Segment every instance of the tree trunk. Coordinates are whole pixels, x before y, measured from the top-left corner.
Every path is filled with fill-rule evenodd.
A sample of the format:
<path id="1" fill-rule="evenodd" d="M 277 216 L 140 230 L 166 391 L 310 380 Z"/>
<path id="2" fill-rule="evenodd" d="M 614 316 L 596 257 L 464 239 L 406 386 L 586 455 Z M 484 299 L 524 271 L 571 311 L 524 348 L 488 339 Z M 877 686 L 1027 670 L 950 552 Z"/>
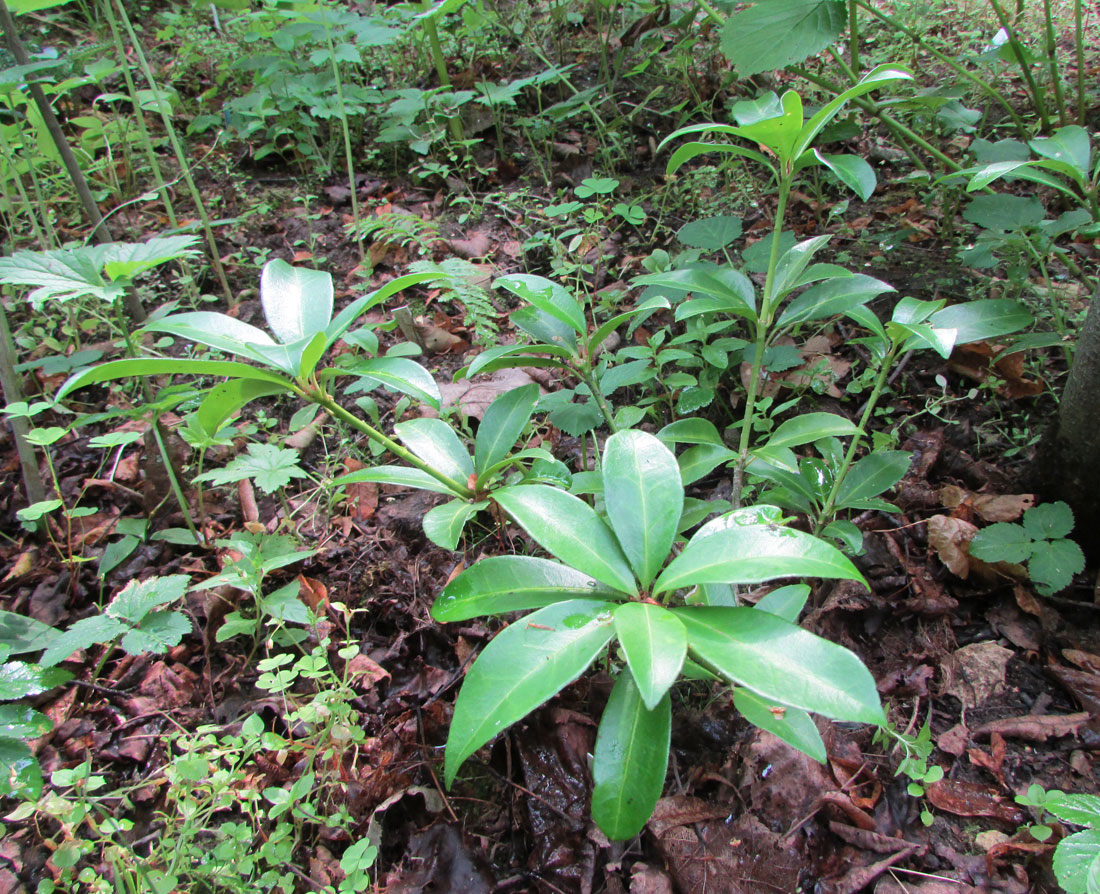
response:
<path id="1" fill-rule="evenodd" d="M 1057 418 L 1045 441 L 1039 457 L 1038 473 L 1043 498 L 1050 500 L 1062 499 L 1072 507 L 1076 519 L 1072 536 L 1081 546 L 1092 564 L 1100 561 L 1100 288 L 1094 295 L 1078 339 L 1074 362 L 1064 389 Z"/>

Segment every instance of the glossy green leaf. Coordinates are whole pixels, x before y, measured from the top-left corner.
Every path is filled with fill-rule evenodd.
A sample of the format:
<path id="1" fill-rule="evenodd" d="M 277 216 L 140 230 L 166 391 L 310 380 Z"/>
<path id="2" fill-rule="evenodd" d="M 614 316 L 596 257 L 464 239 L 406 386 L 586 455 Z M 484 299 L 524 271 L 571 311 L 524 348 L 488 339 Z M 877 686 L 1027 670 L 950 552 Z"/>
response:
<path id="1" fill-rule="evenodd" d="M 767 444 L 769 448 L 801 446 L 826 437 L 843 437 L 857 435 L 861 432 L 856 425 L 844 417 L 837 414 L 822 412 L 812 412 L 793 417 L 780 424 L 768 439 Z"/>
<path id="2" fill-rule="evenodd" d="M 612 528 L 642 587 L 646 589 L 664 564 L 672 545 L 683 506 L 684 493 L 675 456 L 660 440 L 644 431 L 620 431 L 607 439 L 603 460 L 603 477 L 606 512 Z"/>
<path id="3" fill-rule="evenodd" d="M 494 497 L 504 510 L 541 546 L 563 562 L 617 590 L 634 595 L 637 591 L 630 565 L 611 530 L 589 505 L 577 497 L 548 485 L 519 485 L 502 488 L 494 493 Z"/>
<path id="4" fill-rule="evenodd" d="M 808 289 L 790 301 L 778 318 L 777 325 L 788 326 L 798 323 L 827 319 L 840 314 L 846 314 L 879 295 L 895 289 L 883 281 L 864 275 L 853 275 L 837 278 L 831 278 Z"/>
<path id="5" fill-rule="evenodd" d="M 563 322 L 580 335 L 584 335 L 587 330 L 583 306 L 562 285 L 540 276 L 528 274 L 510 274 L 496 279 L 493 284 L 494 288 L 503 288 L 531 303 L 537 308 Z"/>
<path id="6" fill-rule="evenodd" d="M 793 584 L 776 588 L 768 593 L 757 602 L 755 608 L 775 615 L 791 623 L 797 623 L 798 618 L 807 601 L 810 594 L 810 586 L 803 584 Z"/>
<path id="7" fill-rule="evenodd" d="M 668 300 L 663 296 L 657 295 L 649 298 L 633 309 L 616 315 L 599 326 L 588 339 L 588 349 L 591 355 L 595 355 L 606 340 L 620 325 L 641 314 L 647 314 L 662 309 L 668 309 L 670 305 Z"/>
<path id="8" fill-rule="evenodd" d="M 560 602 L 577 599 L 601 599 L 611 601 L 623 599 L 623 594 L 607 587 L 592 577 L 565 565 L 537 557 L 504 555 L 485 558 L 461 573 L 442 590 L 432 607 L 432 616 L 436 621 L 451 622 L 486 615 L 537 608 Z"/>
<path id="9" fill-rule="evenodd" d="M 436 277 L 434 272 L 409 273 L 395 278 L 379 288 L 355 300 L 341 311 L 326 328 L 327 347 L 331 347 L 354 323 L 359 317 L 372 307 L 382 303 L 390 297 L 410 286 L 430 281 Z"/>
<path id="10" fill-rule="evenodd" d="M 32 739 L 40 737 L 49 731 L 53 725 L 51 720 L 45 715 L 24 704 L 1 704 L 0 709 L 0 739 Z"/>
<path id="11" fill-rule="evenodd" d="M 260 281 L 260 298 L 268 325 L 281 343 L 288 344 L 324 331 L 332 319 L 334 296 L 332 277 L 327 272 L 292 266 L 279 258 L 267 262 L 262 269 Z"/>
<path id="12" fill-rule="evenodd" d="M 873 168 L 862 157 L 851 155 L 825 154 L 814 149 L 813 154 L 821 163 L 832 171 L 842 183 L 854 192 L 862 200 L 866 202 L 874 192 L 877 184 L 877 179 Z"/>
<path id="13" fill-rule="evenodd" d="M 384 465 L 358 470 L 336 478 L 333 482 L 333 486 L 344 486 L 350 484 L 370 482 L 387 484 L 430 491 L 455 496 L 452 491 L 432 476 L 416 468 L 392 465 Z"/>
<path id="14" fill-rule="evenodd" d="M 108 381 L 171 374 L 246 378 L 278 384 L 290 389 L 291 383 L 276 374 L 240 363 L 231 361 L 146 358 L 133 358 L 109 362 L 75 372 L 59 389 L 55 399 L 60 400 L 79 388 Z"/>
<path id="15" fill-rule="evenodd" d="M 749 158 L 775 173 L 774 167 L 767 157 L 757 151 L 734 144 L 729 144 L 698 142 L 689 142 L 678 147 L 671 156 L 666 166 L 666 174 L 671 175 L 687 162 L 701 155 L 715 152 Z M 662 142 L 661 147 L 671 139 L 689 133 L 702 131 L 713 132 L 719 129 L 711 124 L 678 130 Z"/>
<path id="16" fill-rule="evenodd" d="M 1010 299 L 979 299 L 946 307 L 931 314 L 928 321 L 938 329 L 955 330 L 955 344 L 965 344 L 997 338 L 1027 328 L 1034 320 L 1033 314 L 1021 303 Z"/>
<path id="17" fill-rule="evenodd" d="M 388 357 L 362 358 L 344 368 L 347 373 L 360 376 L 375 385 L 383 385 L 392 390 L 420 400 L 438 410 L 441 404 L 441 395 L 438 385 L 432 376 L 421 364 L 406 358 Z M 353 393 L 361 389 L 354 386 L 348 393 Z"/>
<path id="18" fill-rule="evenodd" d="M 768 613 L 751 608 L 685 607 L 674 611 L 687 628 L 689 655 L 703 666 L 733 683 L 745 686 L 764 698 L 839 720 L 880 724 L 885 720 L 873 677 L 857 656 L 848 650 Z"/>
<path id="19" fill-rule="evenodd" d="M 708 420 L 698 417 L 690 417 L 668 424 L 657 433 L 657 437 L 666 444 L 686 443 L 697 444 L 711 444 L 725 447 L 721 436 L 714 424 Z"/>
<path id="20" fill-rule="evenodd" d="M 1100 884 L 1100 829 L 1089 828 L 1066 837 L 1060 841 L 1055 851 L 1052 864 L 1059 884 L 1065 894 L 1095 894 Z"/>
<path id="21" fill-rule="evenodd" d="M 624 603 L 616 609 L 614 615 L 615 631 L 636 685 L 647 708 L 653 711 L 678 677 L 686 655 L 687 640 L 685 627 L 672 612 L 660 605 L 637 601 Z"/>
<path id="22" fill-rule="evenodd" d="M 166 333 L 214 348 L 225 353 L 257 360 L 260 355 L 253 349 L 253 345 L 275 345 L 274 340 L 263 330 L 225 314 L 206 311 L 198 311 L 175 314 L 145 324 L 145 330 Z"/>
<path id="23" fill-rule="evenodd" d="M 72 679 L 72 674 L 62 669 L 53 667 L 46 667 L 18 660 L 0 664 L 0 701 L 12 701 L 47 691 Z"/>
<path id="24" fill-rule="evenodd" d="M 429 418 L 418 418 L 395 424 L 393 429 L 397 436 L 412 453 L 432 467 L 460 484 L 465 484 L 474 471 L 473 463 L 464 445 L 452 428 L 441 419 Z"/>
<path id="25" fill-rule="evenodd" d="M 485 648 L 468 671 L 456 702 L 445 751 L 445 782 L 450 787 L 461 764 L 485 743 L 552 697 L 579 677 L 613 637 L 612 604 L 598 600 L 584 599 L 555 603 L 524 617 L 498 634 Z"/>
<path id="26" fill-rule="evenodd" d="M 533 460 L 537 462 L 541 461 L 551 463 L 556 461 L 552 453 L 544 448 L 527 448 L 518 451 L 491 465 L 479 473 L 476 482 L 476 489 L 482 488 L 503 471 L 514 465 L 521 465 L 524 461 Z"/>
<path id="27" fill-rule="evenodd" d="M 0 647 L 5 648 L 8 655 L 16 655 L 40 650 L 48 646 L 51 641 L 59 635 L 60 631 L 33 618 L 12 612 L 0 610 Z"/>
<path id="28" fill-rule="evenodd" d="M 815 577 L 863 581 L 862 577 L 849 559 L 834 547 L 806 533 L 790 528 L 766 525 L 753 525 L 742 527 L 733 527 L 713 533 L 697 533 L 678 556 L 666 567 L 653 586 L 653 594 L 704 583 L 758 583 L 782 577 Z"/>
<path id="29" fill-rule="evenodd" d="M 594 783 L 591 808 L 592 818 L 610 840 L 625 840 L 638 834 L 652 814 L 663 789 L 669 754 L 671 723 L 671 705 L 667 693 L 652 710 L 645 705 L 629 672 L 623 672 L 617 679 L 601 719 L 593 755 L 592 771 Z"/>
<path id="30" fill-rule="evenodd" d="M 696 296 L 715 299 L 707 305 L 708 309 L 755 318 L 755 298 L 752 283 L 745 275 L 731 268 L 721 268 L 710 270 L 694 267 L 635 277 L 632 283 L 637 286 L 641 285 L 663 287 L 689 292 Z"/>
<path id="31" fill-rule="evenodd" d="M 811 717 L 801 709 L 785 706 L 764 698 L 745 688 L 735 688 L 734 693 L 734 706 L 750 723 L 773 734 L 788 744 L 820 763 L 825 763 L 827 755 L 825 745 Z"/>
<path id="32" fill-rule="evenodd" d="M 828 235 L 822 235 L 799 242 L 781 254 L 778 260 L 773 284 L 772 295 L 765 297 L 770 302 L 797 287 L 805 270 L 817 252 L 823 248 L 832 237 Z"/>
<path id="33" fill-rule="evenodd" d="M 474 467 L 479 475 L 505 458 L 514 447 L 530 418 L 539 396 L 539 385 L 532 383 L 511 390 L 497 397 L 486 410 L 478 427 L 474 449 Z"/>
<path id="34" fill-rule="evenodd" d="M 289 383 L 279 383 L 254 379 L 246 379 L 234 378 L 213 387 L 203 399 L 197 412 L 198 423 L 202 430 L 212 437 L 220 431 L 227 420 L 233 416 L 243 407 L 252 401 L 262 397 L 289 392 Z"/>
<path id="35" fill-rule="evenodd" d="M 852 501 L 876 497 L 895 485 L 907 472 L 912 461 L 912 454 L 905 451 L 883 451 L 872 453 L 853 464 L 838 491 L 837 507 L 846 506 Z"/>
<path id="36" fill-rule="evenodd" d="M 810 118 L 801 129 L 793 154 L 796 158 L 809 149 L 822 129 L 835 117 L 844 106 L 853 99 L 873 91 L 886 84 L 903 80 L 913 80 L 912 74 L 904 69 L 887 65 L 880 65 L 865 75 L 857 84 L 837 95 Z"/>
<path id="37" fill-rule="evenodd" d="M 1035 138 L 1028 144 L 1034 152 L 1048 159 L 1064 163 L 1074 172 L 1074 179 L 1079 183 L 1084 183 L 1089 173 L 1091 148 L 1089 133 L 1085 128 L 1077 125 L 1070 125 L 1059 128 L 1050 138 Z"/>
<path id="38" fill-rule="evenodd" d="M 738 454 L 734 451 L 721 445 L 705 443 L 701 443 L 693 446 L 684 451 L 678 458 L 682 484 L 687 486 L 703 478 L 719 466 L 737 459 Z"/>
<path id="39" fill-rule="evenodd" d="M 527 350 L 540 351 L 543 345 L 567 349 L 569 357 L 577 355 L 577 334 L 570 325 L 535 306 L 525 306 L 513 312 L 509 318 L 514 326 L 529 335 L 537 344 L 532 346 Z"/>
<path id="40" fill-rule="evenodd" d="M 425 534 L 429 540 L 444 549 L 452 551 L 456 550 L 466 523 L 477 513 L 489 505 L 487 501 L 470 503 L 459 498 L 434 507 L 425 514 L 422 523 Z"/>

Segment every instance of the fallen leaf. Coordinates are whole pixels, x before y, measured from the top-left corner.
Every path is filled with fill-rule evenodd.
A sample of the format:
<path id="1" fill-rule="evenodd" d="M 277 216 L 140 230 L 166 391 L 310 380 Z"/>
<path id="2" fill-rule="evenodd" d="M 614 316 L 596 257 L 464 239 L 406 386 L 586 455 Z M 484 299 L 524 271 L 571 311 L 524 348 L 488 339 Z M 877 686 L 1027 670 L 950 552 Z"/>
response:
<path id="1" fill-rule="evenodd" d="M 988 522 L 1011 522 L 1021 517 L 1024 512 L 1034 506 L 1036 498 L 1034 494 L 1022 494 L 998 495 L 973 493 L 955 485 L 945 485 L 939 492 L 942 505 L 949 508 L 955 508 L 966 503 L 979 517 Z"/>
<path id="2" fill-rule="evenodd" d="M 37 548 L 32 548 L 22 551 L 3 579 L 3 582 L 7 582 L 16 578 L 24 576 L 34 569 L 37 559 Z"/>
<path id="3" fill-rule="evenodd" d="M 365 521 L 374 515 L 378 507 L 379 493 L 377 482 L 362 482 L 345 485 L 345 492 L 347 496 L 347 505 L 355 519 Z M 349 473 L 365 469 L 365 464 L 354 458 L 349 458 L 344 462 L 345 470 Z"/>
<path id="4" fill-rule="evenodd" d="M 980 816 L 1000 820 L 1015 826 L 1025 821 L 1027 815 L 994 787 L 975 783 L 945 779 L 926 786 L 926 795 L 930 803 L 936 808 L 957 816 Z"/>
<path id="5" fill-rule="evenodd" d="M 456 383 L 439 383 L 443 408 L 458 408 L 466 415 L 480 420 L 491 403 L 500 395 L 534 381 L 528 371 L 521 368 L 510 368 L 496 371 L 486 377 L 479 377 L 476 382 L 466 379 Z"/>
<path id="6" fill-rule="evenodd" d="M 299 583 L 299 598 L 310 607 L 311 611 L 316 615 L 324 614 L 328 604 L 328 593 L 327 588 L 321 581 L 299 574 L 297 579 Z"/>
<path id="7" fill-rule="evenodd" d="M 976 526 L 959 518 L 940 515 L 930 517 L 927 521 L 928 542 L 943 564 L 956 576 L 965 579 L 969 576 L 970 570 L 969 543 L 978 531 Z"/>
<path id="8" fill-rule="evenodd" d="M 965 723 L 959 723 L 936 738 L 936 747 L 948 754 L 958 757 L 965 753 L 971 734 Z"/>
<path id="9" fill-rule="evenodd" d="M 483 233 L 475 230 L 467 239 L 454 238 L 447 242 L 451 249 L 461 258 L 468 260 L 487 256 L 492 248 L 489 238 Z"/>
<path id="10" fill-rule="evenodd" d="M 1022 739 L 1035 742 L 1044 742 L 1051 738 L 1058 738 L 1068 735 L 1076 735 L 1081 727 L 1090 721 L 1091 715 L 1086 711 L 1066 715 L 1026 715 L 998 720 L 987 723 L 974 730 L 974 736 L 999 734 L 1005 737 Z"/>
<path id="11" fill-rule="evenodd" d="M 1006 664 L 1014 655 L 1013 651 L 993 642 L 982 642 L 964 646 L 945 658 L 942 666 L 944 677 L 942 689 L 943 694 L 954 695 L 962 702 L 964 712 L 968 709 L 982 705 L 997 691 L 1004 686 Z"/>
<path id="12" fill-rule="evenodd" d="M 349 680 L 356 689 L 363 691 L 370 689 L 379 682 L 390 679 L 391 674 L 366 654 L 360 653 L 350 659 L 346 668 Z"/>

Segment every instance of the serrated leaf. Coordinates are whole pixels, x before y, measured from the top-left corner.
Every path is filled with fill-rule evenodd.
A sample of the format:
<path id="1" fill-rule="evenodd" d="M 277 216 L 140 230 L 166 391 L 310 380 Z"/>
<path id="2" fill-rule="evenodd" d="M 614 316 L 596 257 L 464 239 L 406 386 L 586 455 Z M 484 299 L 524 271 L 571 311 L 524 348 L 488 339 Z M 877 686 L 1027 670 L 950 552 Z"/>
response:
<path id="1" fill-rule="evenodd" d="M 826 0 L 767 0 L 729 16 L 722 30 L 721 49 L 742 78 L 799 63 L 820 52 L 838 39 L 845 25 L 846 19 L 844 4 Z"/>
<path id="2" fill-rule="evenodd" d="M 748 689 L 737 687 L 734 691 L 734 706 L 750 723 L 778 737 L 783 741 L 824 765 L 827 755 L 825 745 L 811 717 L 803 710 L 783 705 L 771 700 L 765 699 Z"/>
<path id="3" fill-rule="evenodd" d="M 151 577 L 143 581 L 132 580 L 110 601 L 105 614 L 137 625 L 153 610 L 182 599 L 190 582 L 189 575 L 180 574 L 161 577 Z"/>
<path id="4" fill-rule="evenodd" d="M 94 645 L 112 642 L 129 629 L 128 625 L 110 616 L 103 614 L 82 619 L 76 622 L 54 640 L 40 658 L 41 667 L 48 668 L 66 659 L 78 650 L 85 650 Z"/>
<path id="5" fill-rule="evenodd" d="M 504 510 L 546 550 L 565 563 L 613 588 L 632 595 L 637 592 L 634 577 L 627 559 L 611 530 L 589 505 L 577 497 L 547 485 L 519 485 L 502 488 L 494 493 L 494 497 Z"/>
<path id="6" fill-rule="evenodd" d="M 1100 796 L 1091 794 L 1075 793 L 1071 794 L 1050 792 L 1040 805 L 1045 809 L 1062 820 L 1078 825 L 1095 827 L 1100 828 Z"/>
<path id="7" fill-rule="evenodd" d="M 92 297 L 109 304 L 124 295 L 124 288 L 108 280 L 102 273 L 102 267 L 109 245 L 98 245 L 75 249 L 66 249 L 47 251 L 18 251 L 8 257 L 0 258 L 0 282 L 33 289 L 28 298 L 32 304 L 39 306 L 47 300 L 66 301 L 83 297 Z"/>
<path id="8" fill-rule="evenodd" d="M 593 754 L 593 787 L 591 811 L 593 819 L 610 840 L 625 840 L 639 833 L 651 815 L 663 789 L 669 753 L 671 722 L 671 705 L 667 693 L 652 710 L 646 707 L 629 672 L 623 672 L 616 682 L 601 719 Z"/>
<path id="9" fill-rule="evenodd" d="M 450 787 L 461 764 L 480 747 L 506 728 L 522 718 L 580 676 L 613 637 L 611 604 L 596 600 L 571 600 L 546 607 L 526 616 L 505 629 L 485 647 L 467 674 L 456 702 L 445 751 L 445 782 Z"/>
<path id="10" fill-rule="evenodd" d="M 167 262 L 185 257 L 192 257 L 198 254 L 197 246 L 200 238 L 192 235 L 178 235 L 176 236 L 154 237 L 143 243 L 113 243 L 107 246 L 103 256 L 104 271 L 111 280 L 131 280 L 141 273 Z"/>
<path id="11" fill-rule="evenodd" d="M 191 622 L 185 615 L 176 611 L 161 611 L 149 615 L 143 619 L 140 625 L 126 633 L 121 640 L 122 647 L 129 655 L 137 655 L 145 653 L 162 654 L 179 643 L 185 635 L 191 632 Z"/>
<path id="12" fill-rule="evenodd" d="M 1032 539 L 1019 524 L 1000 522 L 988 526 L 979 531 L 970 542 L 969 553 L 973 557 L 985 562 L 997 562 L 1002 561 L 1020 563 L 1025 562 L 1031 553 Z"/>
<path id="13" fill-rule="evenodd" d="M 749 608 L 685 607 L 674 611 L 687 628 L 689 654 L 694 660 L 733 683 L 745 686 L 764 698 L 840 720 L 881 724 L 885 720 L 873 677 L 857 656 L 845 649 L 768 613 Z"/>
<path id="14" fill-rule="evenodd" d="M 1085 559 L 1081 548 L 1072 540 L 1061 539 L 1049 541 L 1041 540 L 1031 544 L 1031 555 L 1027 568 L 1029 576 L 1043 595 L 1052 595 L 1071 585 L 1074 575 L 1082 572 L 1085 567 Z"/>
<path id="15" fill-rule="evenodd" d="M 686 631 L 674 614 L 662 606 L 639 602 L 628 602 L 615 609 L 615 631 L 635 683 L 647 708 L 653 711 L 678 677 L 686 655 Z"/>
<path id="16" fill-rule="evenodd" d="M 260 298 L 269 328 L 283 344 L 289 344 L 325 331 L 332 318 L 334 295 L 332 277 L 327 272 L 295 267 L 280 259 L 273 259 L 265 264 L 260 277 Z"/>
<path id="17" fill-rule="evenodd" d="M 471 503 L 460 499 L 456 499 L 434 507 L 425 514 L 422 523 L 426 537 L 432 542 L 444 549 L 455 551 L 466 523 L 477 513 L 489 505 L 488 500 Z"/>
<path id="18" fill-rule="evenodd" d="M 622 599 L 625 594 L 607 587 L 594 578 L 575 569 L 546 559 L 526 556 L 494 556 L 483 559 L 461 573 L 445 587 L 431 609 L 433 619 L 443 622 L 459 621 L 483 615 L 538 608 L 554 603 L 577 599 L 596 598 L 610 601 Z"/>
<path id="19" fill-rule="evenodd" d="M 606 512 L 612 528 L 642 587 L 647 588 L 668 557 L 683 508 L 684 493 L 675 456 L 660 440 L 644 431 L 620 431 L 607 439 L 603 460 L 603 477 Z"/>
<path id="20" fill-rule="evenodd" d="M 1053 868 L 1059 884 L 1067 894 L 1095 894 L 1095 886 L 1090 884 L 1090 880 L 1095 878 L 1100 861 L 1100 830 L 1088 829 L 1069 836 L 1060 841 L 1054 853 Z"/>
<path id="21" fill-rule="evenodd" d="M 299 466 L 300 458 L 298 452 L 290 448 L 280 448 L 277 444 L 263 443 L 248 444 L 246 455 L 237 457 L 221 469 L 212 470 L 195 477 L 194 481 L 209 481 L 217 485 L 235 483 L 249 477 L 265 493 L 273 493 L 285 486 L 294 478 L 307 478 L 307 473 Z"/>
<path id="22" fill-rule="evenodd" d="M 680 555 L 669 564 L 655 582 L 653 588 L 654 594 L 703 583 L 758 583 L 782 577 L 798 576 L 847 579 L 862 581 L 862 577 L 850 561 L 836 548 L 806 533 L 789 528 L 769 525 L 751 525 L 708 532 L 706 526 L 691 539 Z"/>
<path id="23" fill-rule="evenodd" d="M 0 701 L 11 701 L 46 691 L 72 679 L 72 674 L 62 669 L 19 661 L 10 661 L 0 666 Z"/>
<path id="24" fill-rule="evenodd" d="M 1063 500 L 1050 503 L 1046 503 L 1029 508 L 1024 514 L 1022 521 L 1023 528 L 1034 539 L 1058 539 L 1067 537 L 1073 529 L 1074 523 L 1073 511 Z"/>
<path id="25" fill-rule="evenodd" d="M 33 739 L 42 736 L 52 728 L 53 724 L 49 717 L 26 705 L 20 704 L 2 704 L 0 708 L 0 739 Z"/>

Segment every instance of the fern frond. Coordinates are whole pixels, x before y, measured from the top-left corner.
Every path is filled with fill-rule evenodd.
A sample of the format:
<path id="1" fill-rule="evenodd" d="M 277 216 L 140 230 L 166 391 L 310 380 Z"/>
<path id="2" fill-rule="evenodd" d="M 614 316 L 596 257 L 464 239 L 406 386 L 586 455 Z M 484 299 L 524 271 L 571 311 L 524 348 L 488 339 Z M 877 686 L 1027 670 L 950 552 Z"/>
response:
<path id="1" fill-rule="evenodd" d="M 490 293 L 477 282 L 485 275 L 477 266 L 463 259 L 451 257 L 438 263 L 427 260 L 414 261 L 410 266 L 410 272 L 432 274 L 434 278 L 428 281 L 431 286 L 445 291 L 445 300 L 461 304 L 465 312 L 464 325 L 473 330 L 478 343 L 488 344 L 494 341 L 499 334 L 498 311 L 492 302 Z"/>
<path id="2" fill-rule="evenodd" d="M 360 220 L 358 226 L 358 237 L 381 243 L 403 247 L 415 246 L 421 253 L 429 252 L 440 238 L 440 227 L 433 221 L 424 219 L 412 214 L 389 212 L 370 218 Z M 347 226 L 349 234 L 355 235 L 356 228 L 354 223 Z"/>

